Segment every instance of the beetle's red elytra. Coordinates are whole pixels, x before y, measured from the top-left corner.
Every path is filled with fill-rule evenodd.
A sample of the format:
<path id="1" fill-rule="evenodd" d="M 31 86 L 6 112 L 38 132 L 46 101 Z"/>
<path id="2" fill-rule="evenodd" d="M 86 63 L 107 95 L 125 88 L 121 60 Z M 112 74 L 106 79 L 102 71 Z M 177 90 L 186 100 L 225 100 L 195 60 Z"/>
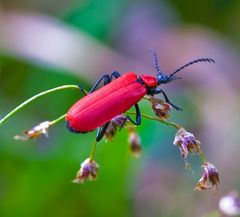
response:
<path id="1" fill-rule="evenodd" d="M 146 93 L 146 88 L 135 80 L 137 80 L 137 75 L 133 73 L 127 73 L 115 80 L 92 93 L 84 97 L 75 103 L 69 110 L 65 119 L 70 122 L 70 126 L 76 131 L 82 132 L 86 132 L 91 131 L 107 123 L 114 117 L 127 111 L 134 105 L 140 101 Z"/>

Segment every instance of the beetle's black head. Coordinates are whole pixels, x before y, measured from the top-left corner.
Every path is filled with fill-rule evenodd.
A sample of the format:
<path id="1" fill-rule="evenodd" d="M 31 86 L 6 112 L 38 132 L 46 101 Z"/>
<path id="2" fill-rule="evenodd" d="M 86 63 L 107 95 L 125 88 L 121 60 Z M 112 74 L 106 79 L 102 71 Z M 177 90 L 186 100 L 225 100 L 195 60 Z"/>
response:
<path id="1" fill-rule="evenodd" d="M 174 80 L 181 79 L 181 77 L 174 76 L 173 74 L 173 76 L 162 74 L 164 73 L 158 73 L 156 76 L 157 81 L 158 85 L 163 84 L 169 83 L 170 82 Z"/>
<path id="2" fill-rule="evenodd" d="M 163 84 L 165 84 L 178 79 L 181 79 L 181 77 L 178 77 L 174 75 L 183 69 L 193 64 L 200 62 L 204 62 L 215 63 L 215 61 L 213 59 L 209 58 L 202 58 L 194 60 L 182 66 L 169 75 L 164 74 L 160 69 L 158 62 L 158 59 L 156 53 L 152 48 L 151 50 L 153 54 L 154 60 L 154 66 L 157 71 L 157 73 L 156 77 L 158 85 Z"/>

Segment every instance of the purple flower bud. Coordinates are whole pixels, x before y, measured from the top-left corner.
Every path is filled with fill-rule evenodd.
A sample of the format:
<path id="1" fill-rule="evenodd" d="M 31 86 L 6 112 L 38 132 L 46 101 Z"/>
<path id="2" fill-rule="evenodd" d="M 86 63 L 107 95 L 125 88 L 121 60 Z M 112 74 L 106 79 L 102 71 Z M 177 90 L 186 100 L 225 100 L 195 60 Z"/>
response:
<path id="1" fill-rule="evenodd" d="M 203 190 L 216 188 L 216 190 L 218 189 L 219 179 L 219 174 L 217 168 L 212 164 L 208 162 L 206 163 L 202 166 L 204 170 L 203 176 L 200 179 L 194 190 Z M 207 185 L 210 183 L 212 185 Z"/>
<path id="2" fill-rule="evenodd" d="M 188 132 L 183 128 L 180 128 L 177 132 L 175 136 L 175 138 L 173 144 L 178 146 L 181 152 L 181 156 L 186 159 L 188 154 L 189 153 L 193 154 L 195 153 L 199 153 L 200 149 L 200 141 L 196 139 L 196 138 L 192 133 Z"/>
<path id="3" fill-rule="evenodd" d="M 118 115 L 114 117 L 111 121 L 117 125 L 119 127 L 123 127 L 123 126 L 126 122 L 127 121 L 125 116 L 123 115 Z"/>
<path id="4" fill-rule="evenodd" d="M 108 140 L 112 140 L 112 139 L 115 135 L 117 131 L 117 129 L 123 127 L 123 126 L 125 123 L 127 121 L 125 116 L 123 115 L 119 115 L 115 117 L 110 121 L 110 122 L 105 133 L 105 135 Z"/>
<path id="5" fill-rule="evenodd" d="M 85 182 L 87 178 L 91 181 L 96 179 L 98 173 L 99 165 L 93 160 L 89 158 L 87 158 L 81 165 L 80 170 L 77 172 L 76 177 L 73 181 L 73 183 L 83 183 Z"/>

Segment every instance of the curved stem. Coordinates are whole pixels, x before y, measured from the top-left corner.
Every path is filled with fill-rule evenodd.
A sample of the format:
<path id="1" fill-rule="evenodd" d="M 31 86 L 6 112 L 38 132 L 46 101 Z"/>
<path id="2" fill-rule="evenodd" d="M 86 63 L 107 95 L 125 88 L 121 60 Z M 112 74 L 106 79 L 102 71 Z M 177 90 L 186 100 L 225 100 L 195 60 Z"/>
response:
<path id="1" fill-rule="evenodd" d="M 5 122 L 19 111 L 25 107 L 30 103 L 42 96 L 47 95 L 54 92 L 61 90 L 68 89 L 78 89 L 80 88 L 76 85 L 62 85 L 64 86 L 60 86 L 46 91 L 44 91 L 30 98 L 22 103 L 10 112 L 3 118 L 0 121 L 0 125 L 4 123 Z"/>
<path id="2" fill-rule="evenodd" d="M 171 122 L 163 120 L 159 118 L 150 116 L 143 114 L 141 114 L 141 116 L 147 119 L 154 120 L 162 123 L 168 126 L 171 126 L 178 130 L 182 127 L 174 122 Z M 135 112 L 125 112 L 126 114 L 135 115 Z"/>

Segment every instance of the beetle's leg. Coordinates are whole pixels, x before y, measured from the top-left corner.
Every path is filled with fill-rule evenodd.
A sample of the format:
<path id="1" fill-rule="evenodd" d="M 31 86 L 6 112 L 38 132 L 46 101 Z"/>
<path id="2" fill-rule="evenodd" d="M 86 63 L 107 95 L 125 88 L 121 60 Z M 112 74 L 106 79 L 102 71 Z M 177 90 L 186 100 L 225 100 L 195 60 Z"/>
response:
<path id="1" fill-rule="evenodd" d="M 141 115 L 140 111 L 139 106 L 138 104 L 133 105 L 135 106 L 136 114 L 136 121 L 135 121 L 128 115 L 126 116 L 124 121 L 123 122 L 120 128 L 120 129 L 123 128 L 123 127 L 127 120 L 129 120 L 132 124 L 136 125 L 140 125 L 141 123 Z"/>
<path id="2" fill-rule="evenodd" d="M 115 71 L 113 71 L 110 77 L 111 78 L 111 82 L 113 77 L 115 78 L 117 78 L 121 77 L 121 74 L 119 72 Z"/>
<path id="3" fill-rule="evenodd" d="M 177 106 L 170 102 L 170 101 L 165 92 L 161 89 L 157 89 L 154 91 L 154 95 L 157 94 L 161 94 L 159 93 L 163 94 L 164 97 L 166 102 L 171 105 L 171 106 L 177 110 L 183 111 L 182 110 L 182 108 Z"/>
<path id="4" fill-rule="evenodd" d="M 85 95 L 87 95 L 87 93 L 80 84 L 76 85 L 78 86 L 81 92 Z"/>
<path id="5" fill-rule="evenodd" d="M 108 127 L 110 122 L 107 122 L 106 124 L 101 127 L 99 127 L 97 132 L 96 141 L 99 142 L 101 140 L 105 133 L 107 129 L 107 127 Z"/>
<path id="6" fill-rule="evenodd" d="M 114 73 L 113 71 L 111 75 L 109 75 L 107 74 L 102 76 L 93 86 L 89 92 L 90 93 L 94 92 L 95 90 L 102 80 L 103 80 L 104 86 L 112 81 L 113 77 L 116 78 L 120 77 L 122 75 L 118 72 L 114 71 Z"/>
<path id="7" fill-rule="evenodd" d="M 124 125 L 127 120 L 128 120 L 135 125 L 140 125 L 141 123 L 141 115 L 140 110 L 138 104 L 135 104 L 136 116 L 136 121 L 132 120 L 130 116 L 128 114 L 125 118 L 125 119 L 120 127 L 120 130 Z M 106 124 L 99 128 L 98 128 L 96 140 L 98 143 L 101 140 L 105 133 L 110 123 L 111 122 L 107 122 Z"/>
<path id="8" fill-rule="evenodd" d="M 105 75 L 104 75 L 97 81 L 96 82 L 91 89 L 88 94 L 89 94 L 95 91 L 95 90 L 102 80 L 103 80 L 104 84 L 104 85 L 111 82 L 110 76 L 107 74 Z"/>

